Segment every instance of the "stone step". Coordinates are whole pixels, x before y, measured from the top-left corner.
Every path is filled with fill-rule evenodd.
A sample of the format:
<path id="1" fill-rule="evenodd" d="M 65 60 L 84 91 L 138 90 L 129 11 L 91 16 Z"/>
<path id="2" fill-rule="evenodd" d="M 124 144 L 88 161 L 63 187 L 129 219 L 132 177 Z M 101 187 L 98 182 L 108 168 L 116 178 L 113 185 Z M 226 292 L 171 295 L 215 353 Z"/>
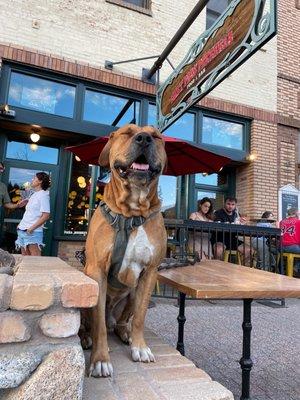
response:
<path id="1" fill-rule="evenodd" d="M 184 357 L 175 349 L 166 344 L 152 332 L 146 329 L 145 335 L 147 343 L 151 349 L 156 359 L 156 363 L 143 363 L 133 362 L 130 357 L 130 348 L 122 343 L 111 333 L 109 337 L 109 344 L 111 360 L 114 368 L 114 376 L 111 378 L 100 378 L 86 377 L 84 381 L 83 394 L 83 400 L 179 400 L 234 400 L 232 393 L 223 386 L 217 382 L 212 380 L 209 375 L 194 365 L 191 361 Z M 86 363 L 88 367 L 89 361 L 90 351 L 85 351 Z"/>

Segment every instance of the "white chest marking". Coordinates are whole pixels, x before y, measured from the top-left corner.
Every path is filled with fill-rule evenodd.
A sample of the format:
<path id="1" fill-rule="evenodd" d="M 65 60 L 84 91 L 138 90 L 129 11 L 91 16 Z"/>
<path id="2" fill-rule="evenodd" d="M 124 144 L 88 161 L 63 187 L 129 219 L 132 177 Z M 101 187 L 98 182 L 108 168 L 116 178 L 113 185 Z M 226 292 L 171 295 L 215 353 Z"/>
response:
<path id="1" fill-rule="evenodd" d="M 137 279 L 145 266 L 150 264 L 153 256 L 154 246 L 150 242 L 144 229 L 141 225 L 137 230 L 137 234 L 133 237 L 133 235 L 130 236 L 124 257 L 121 267 L 120 272 L 121 273 L 127 269 L 131 269 Z"/>

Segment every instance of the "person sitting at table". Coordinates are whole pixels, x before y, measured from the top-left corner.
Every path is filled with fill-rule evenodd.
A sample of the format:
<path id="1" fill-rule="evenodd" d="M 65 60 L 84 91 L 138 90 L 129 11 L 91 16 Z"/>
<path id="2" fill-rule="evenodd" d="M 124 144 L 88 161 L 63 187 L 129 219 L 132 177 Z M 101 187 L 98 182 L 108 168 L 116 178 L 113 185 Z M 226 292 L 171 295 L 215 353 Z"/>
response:
<path id="1" fill-rule="evenodd" d="M 290 208 L 287 212 L 288 216 L 280 222 L 281 235 L 282 249 L 283 252 L 300 254 L 300 221 L 298 217 L 298 210 L 295 208 Z M 300 259 L 296 260 L 296 265 L 299 270 L 300 267 Z"/>
<path id="2" fill-rule="evenodd" d="M 212 249 L 210 241 L 210 236 L 208 233 L 201 231 L 202 232 L 197 231 L 193 233 L 195 234 L 189 236 L 189 250 L 195 250 L 199 255 L 200 259 L 208 259 L 212 258 Z M 198 211 L 192 213 L 189 218 L 195 221 L 202 221 L 211 222 L 213 221 L 212 217 L 213 213 L 213 204 L 210 198 L 204 196 L 198 203 Z"/>
<path id="3" fill-rule="evenodd" d="M 259 236 L 251 238 L 251 242 L 253 247 L 257 253 L 257 263 L 258 261 L 257 267 L 259 268 L 263 267 L 263 269 L 270 271 L 271 267 L 275 267 L 276 262 L 275 258 L 270 249 L 271 244 L 266 236 Z M 275 221 L 273 213 L 270 211 L 265 211 L 262 215 L 260 220 L 258 220 L 256 226 L 261 227 L 271 228 L 275 226 L 276 221 Z"/>
<path id="4" fill-rule="evenodd" d="M 218 232 L 212 236 L 211 242 L 213 246 L 215 259 L 224 260 L 224 252 L 226 249 L 231 250 L 238 251 L 242 254 L 243 258 L 243 262 L 245 266 L 250 266 L 251 262 L 251 250 L 250 246 L 239 239 L 236 233 L 222 232 Z M 246 224 L 246 217 L 241 217 L 237 209 L 237 200 L 234 196 L 229 196 L 225 198 L 224 207 L 214 212 L 214 222 L 220 222 L 234 224 Z"/>

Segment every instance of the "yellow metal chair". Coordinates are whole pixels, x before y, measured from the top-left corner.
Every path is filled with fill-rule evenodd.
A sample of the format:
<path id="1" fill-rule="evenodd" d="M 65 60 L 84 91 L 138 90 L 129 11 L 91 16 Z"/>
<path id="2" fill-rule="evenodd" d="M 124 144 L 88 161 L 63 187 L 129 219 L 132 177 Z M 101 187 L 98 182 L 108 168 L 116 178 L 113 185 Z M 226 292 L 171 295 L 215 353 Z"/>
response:
<path id="1" fill-rule="evenodd" d="M 234 256 L 236 261 L 236 264 L 241 265 L 242 265 L 241 259 L 241 255 L 239 251 L 237 250 L 225 250 L 224 253 L 224 260 L 225 262 L 229 262 L 229 257 Z"/>
<path id="2" fill-rule="evenodd" d="M 292 253 L 284 252 L 282 255 L 282 256 L 287 258 L 287 264 L 286 271 L 286 275 L 290 277 L 293 277 L 294 263 L 294 259 L 300 259 L 300 254 L 298 253 Z M 278 263 L 280 260 L 280 255 L 278 255 Z"/>

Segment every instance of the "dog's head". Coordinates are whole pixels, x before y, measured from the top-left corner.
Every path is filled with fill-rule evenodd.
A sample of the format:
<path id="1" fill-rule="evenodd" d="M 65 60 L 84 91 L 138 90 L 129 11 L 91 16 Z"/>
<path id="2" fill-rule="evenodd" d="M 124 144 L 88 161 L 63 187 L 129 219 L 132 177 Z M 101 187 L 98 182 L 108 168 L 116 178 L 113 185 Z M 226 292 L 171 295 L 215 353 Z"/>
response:
<path id="1" fill-rule="evenodd" d="M 131 124 L 123 127 L 112 133 L 107 143 L 101 153 L 99 159 L 99 164 L 104 167 L 111 169 L 112 173 L 117 180 L 126 181 L 133 183 L 138 186 L 148 184 L 153 181 L 159 176 L 165 167 L 166 161 L 165 145 L 161 134 L 157 129 L 151 126 L 140 127 L 136 125 Z"/>

